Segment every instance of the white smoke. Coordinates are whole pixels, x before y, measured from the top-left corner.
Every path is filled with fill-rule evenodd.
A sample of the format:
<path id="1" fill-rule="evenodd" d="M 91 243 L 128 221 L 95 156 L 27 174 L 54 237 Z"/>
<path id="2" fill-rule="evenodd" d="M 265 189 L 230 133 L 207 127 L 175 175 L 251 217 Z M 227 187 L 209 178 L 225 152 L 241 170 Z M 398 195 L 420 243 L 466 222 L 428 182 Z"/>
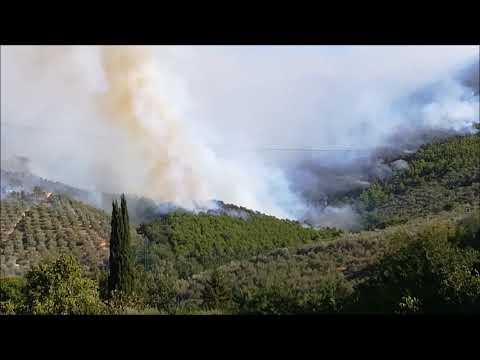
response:
<path id="1" fill-rule="evenodd" d="M 478 98 L 469 96 L 469 90 L 451 76 L 458 68 L 474 60 L 478 62 L 478 46 L 452 47 L 322 47 L 271 46 L 247 47 L 182 46 L 178 47 L 101 47 L 91 46 L 51 47 L 43 46 L 19 47 L 1 46 L 2 124 L 2 159 L 14 155 L 30 158 L 32 172 L 44 177 L 97 191 L 136 193 L 189 208 L 217 199 L 282 217 L 301 218 L 312 212 L 297 190 L 316 182 L 290 176 L 290 170 L 305 156 L 250 151 L 259 147 L 342 147 L 371 148 L 385 144 L 387 138 L 400 126 L 413 128 L 423 126 L 462 130 L 478 119 Z M 402 100 L 438 79 L 442 80 L 429 94 L 430 100 L 414 106 Z M 354 219 L 349 210 L 334 209 L 315 216 L 320 223 L 332 224 L 337 214 L 348 214 L 343 218 Z M 332 153 L 321 157 L 320 162 L 348 164 L 352 158 Z"/>
<path id="2" fill-rule="evenodd" d="M 472 127 L 472 123 L 479 120 L 480 110 L 478 104 L 478 94 L 476 97 L 473 91 L 452 80 L 441 82 L 435 89 L 433 101 L 423 106 L 420 111 L 420 117 L 426 125 L 433 128 L 450 129 L 458 131 L 469 131 Z"/>
<path id="3" fill-rule="evenodd" d="M 344 206 L 336 207 L 328 206 L 322 209 L 314 207 L 308 209 L 306 213 L 303 216 L 307 219 L 311 219 L 314 221 L 314 225 L 320 225 L 323 227 L 335 227 L 354 231 L 360 229 L 360 222 L 361 220 L 359 215 L 352 207 L 347 205 L 348 206 Z"/>
<path id="4" fill-rule="evenodd" d="M 283 175 L 277 170 L 275 174 L 253 157 L 246 159 L 221 159 L 212 152 L 195 133 L 193 123 L 180 111 L 183 97 L 174 91 L 170 94 L 171 75 L 148 47 L 106 47 L 98 48 L 56 47 L 8 48 L 2 50 L 2 101 L 6 105 L 2 110 L 2 126 L 7 134 L 2 140 L 3 154 L 20 154 L 31 158 L 33 172 L 72 184 L 97 190 L 142 194 L 163 202 L 173 202 L 188 209 L 212 199 L 220 199 L 284 217 L 288 216 L 270 190 L 272 184 L 281 181 Z"/>

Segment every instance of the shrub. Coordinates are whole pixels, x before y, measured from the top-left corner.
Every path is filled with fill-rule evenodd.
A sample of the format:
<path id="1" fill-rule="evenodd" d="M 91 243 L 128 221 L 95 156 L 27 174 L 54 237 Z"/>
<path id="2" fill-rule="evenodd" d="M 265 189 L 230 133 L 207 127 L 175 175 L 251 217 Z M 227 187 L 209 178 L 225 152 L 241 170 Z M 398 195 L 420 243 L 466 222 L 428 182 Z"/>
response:
<path id="1" fill-rule="evenodd" d="M 77 260 L 73 257 L 64 255 L 52 261 L 45 261 L 34 267 L 26 274 L 25 299 L 25 312 L 33 314 L 56 314 L 60 315 L 81 314 L 96 314 L 100 312 L 102 307 L 100 301 L 96 281 L 83 277 L 83 272 Z"/>
<path id="2" fill-rule="evenodd" d="M 103 310 L 103 314 L 110 315 L 116 315 L 135 314 L 145 309 L 145 304 L 143 299 L 139 296 L 133 293 L 129 294 L 116 290 L 109 292 L 108 299 L 105 303 L 105 307 L 101 310 Z"/>
<path id="3" fill-rule="evenodd" d="M 154 269 L 147 275 L 148 289 L 148 296 L 149 304 L 154 307 L 160 312 L 170 314 L 175 314 L 179 304 L 177 294 L 178 294 L 177 283 L 178 277 L 171 263 L 166 262 L 160 265 L 156 265 Z"/>
<path id="4" fill-rule="evenodd" d="M 9 278 L 0 278 L 0 314 L 10 314 L 21 313 L 24 305 L 23 289 L 25 285 L 25 282 L 23 278 L 15 277 Z"/>
<path id="5" fill-rule="evenodd" d="M 239 313 L 244 314 L 275 315 L 304 314 L 333 313 L 341 312 L 346 301 L 351 293 L 351 287 L 341 274 L 330 273 L 324 276 L 312 287 L 302 287 L 290 286 L 281 281 L 275 281 L 265 287 L 252 287 L 241 289 L 235 295 L 235 301 L 238 306 Z"/>
<path id="6" fill-rule="evenodd" d="M 210 276 L 206 281 L 202 292 L 202 296 L 203 304 L 206 309 L 214 309 L 229 308 L 232 298 L 232 290 L 226 279 L 225 275 L 220 269 L 215 269 Z"/>
<path id="7" fill-rule="evenodd" d="M 400 314 L 414 314 L 419 312 L 421 307 L 421 303 L 419 299 L 415 297 L 407 296 L 403 296 L 405 297 L 402 297 L 400 304 L 399 302 L 397 313 Z"/>
<path id="8" fill-rule="evenodd" d="M 422 232 L 417 238 L 410 240 L 406 235 L 403 239 L 403 244 L 396 250 L 385 256 L 373 270 L 370 278 L 357 289 L 359 298 L 357 310 L 363 312 L 382 312 L 389 313 L 398 312 L 400 308 L 426 312 L 455 312 L 473 308 L 480 300 L 480 277 L 477 266 L 480 262 L 480 253 L 472 249 L 460 249 L 451 240 L 453 230 L 442 224 L 433 224 Z"/>
<path id="9" fill-rule="evenodd" d="M 455 239 L 458 244 L 463 247 L 470 247 L 480 251 L 480 211 L 477 212 L 462 220 L 459 225 L 456 235 Z"/>

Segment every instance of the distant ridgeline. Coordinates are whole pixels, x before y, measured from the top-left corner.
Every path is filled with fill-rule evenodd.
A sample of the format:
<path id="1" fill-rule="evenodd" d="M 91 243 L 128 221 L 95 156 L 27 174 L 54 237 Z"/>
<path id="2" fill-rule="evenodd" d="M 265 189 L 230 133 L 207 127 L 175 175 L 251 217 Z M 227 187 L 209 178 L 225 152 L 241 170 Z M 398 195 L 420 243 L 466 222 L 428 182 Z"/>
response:
<path id="1" fill-rule="evenodd" d="M 0 198 L 4 199 L 12 193 L 23 193 L 28 194 L 33 192 L 35 188 L 40 191 L 50 192 L 67 196 L 70 198 L 77 200 L 110 213 L 113 200 L 119 198 L 120 194 L 113 194 L 84 190 L 61 183 L 48 180 L 35 175 L 26 170 L 19 171 L 18 167 L 14 167 L 15 171 L 8 169 L 1 169 Z M 157 205 L 153 200 L 142 197 L 131 195 L 127 195 L 128 202 L 131 221 L 136 224 L 153 219 L 158 214 Z"/>

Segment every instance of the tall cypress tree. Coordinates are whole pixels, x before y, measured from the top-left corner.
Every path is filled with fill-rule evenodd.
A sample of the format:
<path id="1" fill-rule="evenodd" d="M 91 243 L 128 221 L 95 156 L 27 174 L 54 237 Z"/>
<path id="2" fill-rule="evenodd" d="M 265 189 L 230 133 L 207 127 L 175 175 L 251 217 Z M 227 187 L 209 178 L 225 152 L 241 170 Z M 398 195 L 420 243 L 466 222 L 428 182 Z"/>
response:
<path id="1" fill-rule="evenodd" d="M 134 287 L 134 271 L 133 254 L 131 246 L 131 237 L 129 223 L 129 218 L 126 200 L 124 195 L 122 193 L 121 200 L 121 211 L 120 215 L 121 221 L 121 252 L 122 256 L 121 289 L 125 293 L 129 294 L 133 293 Z"/>
<path id="2" fill-rule="evenodd" d="M 112 203 L 111 235 L 110 246 L 110 254 L 109 265 L 110 269 L 108 285 L 109 285 L 109 293 L 116 290 L 124 294 L 132 294 L 134 287 L 134 267 L 131 248 L 131 242 L 128 211 L 125 196 L 122 194 L 120 209 L 116 200 Z"/>
<path id="3" fill-rule="evenodd" d="M 120 242 L 119 213 L 118 204 L 116 200 L 112 202 L 111 228 L 110 245 L 109 268 L 108 288 L 108 292 L 110 293 L 118 288 L 120 272 L 120 264 L 119 260 L 120 250 Z"/>

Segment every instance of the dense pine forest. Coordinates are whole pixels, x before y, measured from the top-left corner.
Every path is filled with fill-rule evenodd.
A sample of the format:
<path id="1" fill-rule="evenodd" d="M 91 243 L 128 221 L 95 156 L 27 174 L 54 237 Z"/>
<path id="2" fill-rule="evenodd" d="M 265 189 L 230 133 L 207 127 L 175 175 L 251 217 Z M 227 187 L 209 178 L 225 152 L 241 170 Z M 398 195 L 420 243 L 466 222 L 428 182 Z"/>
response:
<path id="1" fill-rule="evenodd" d="M 376 181 L 361 193 L 337 200 L 350 205 L 361 214 L 363 230 L 352 232 L 331 228 L 313 228 L 295 221 L 283 220 L 227 204 L 224 212 L 194 213 L 180 210 L 154 215 L 143 221 L 132 220 L 128 214 L 129 202 L 122 198 L 121 207 L 113 205 L 113 215 L 64 195 L 37 188 L 31 193 L 12 193 L 1 200 L 0 309 L 1 314 L 287 314 L 362 313 L 404 314 L 419 313 L 479 313 L 480 304 L 480 135 L 474 134 L 433 141 L 420 147 L 415 153 L 398 157 L 409 165 L 388 179 Z"/>
<path id="2" fill-rule="evenodd" d="M 150 257 L 157 257 L 174 263 L 178 271 L 183 275 L 191 275 L 206 268 L 218 266 L 232 260 L 239 260 L 277 248 L 292 247 L 313 243 L 337 237 L 343 232 L 337 229 L 324 228 L 319 230 L 302 227 L 299 223 L 287 220 L 280 220 L 270 216 L 252 213 L 245 218 L 223 215 L 199 214 L 195 215 L 187 212 L 173 212 L 147 224 L 142 224 L 139 228 L 139 232 L 145 236 L 147 255 L 152 254 L 146 259 L 150 263 Z"/>

